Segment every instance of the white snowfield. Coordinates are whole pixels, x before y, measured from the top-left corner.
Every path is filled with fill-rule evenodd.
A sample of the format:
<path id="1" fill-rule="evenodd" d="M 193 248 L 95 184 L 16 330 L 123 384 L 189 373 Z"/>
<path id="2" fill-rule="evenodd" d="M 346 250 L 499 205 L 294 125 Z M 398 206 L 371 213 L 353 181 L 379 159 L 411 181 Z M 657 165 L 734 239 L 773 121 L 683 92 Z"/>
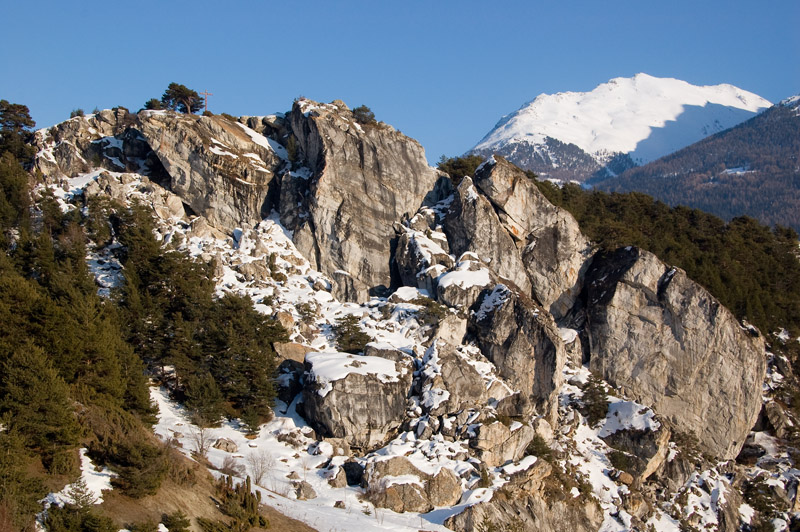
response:
<path id="1" fill-rule="evenodd" d="M 755 94 L 728 84 L 709 86 L 696 86 L 674 78 L 657 78 L 640 72 L 632 78 L 615 78 L 589 92 L 562 92 L 555 94 L 542 94 L 513 113 L 503 118 L 488 135 L 477 144 L 474 149 L 491 149 L 514 143 L 543 144 L 548 136 L 569 144 L 574 144 L 601 161 L 616 153 L 627 153 L 640 165 L 689 145 L 707 136 L 734 126 L 772 105 L 769 101 Z"/>

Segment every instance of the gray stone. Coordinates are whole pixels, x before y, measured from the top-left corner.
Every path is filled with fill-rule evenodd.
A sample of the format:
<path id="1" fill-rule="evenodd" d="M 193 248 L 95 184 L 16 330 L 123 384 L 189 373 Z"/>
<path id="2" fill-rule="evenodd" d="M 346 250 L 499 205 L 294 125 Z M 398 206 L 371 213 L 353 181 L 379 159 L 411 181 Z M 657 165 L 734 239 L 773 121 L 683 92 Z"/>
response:
<path id="1" fill-rule="evenodd" d="M 440 245 L 429 238 L 422 232 L 403 227 L 398 238 L 397 249 L 394 256 L 402 282 L 406 286 L 413 286 L 425 289 L 425 283 L 421 281 L 421 273 L 435 265 L 440 265 L 448 269 L 454 265 L 453 259 Z"/>
<path id="2" fill-rule="evenodd" d="M 427 512 L 435 507 L 444 506 L 451 506 L 458 503 L 462 494 L 461 482 L 457 475 L 444 467 L 434 475 L 425 473 L 418 469 L 405 457 L 397 456 L 386 460 L 374 460 L 368 464 L 365 471 L 366 493 L 371 502 L 378 507 L 388 508 L 396 512 Z M 417 480 L 387 485 L 389 480 L 399 477 L 416 477 Z"/>
<path id="3" fill-rule="evenodd" d="M 478 303 L 478 309 L 471 318 L 471 328 L 476 337 L 476 341 L 482 352 L 497 368 L 498 373 L 515 389 L 529 396 L 532 406 L 552 424 L 557 422 L 558 391 L 563 380 L 562 370 L 564 366 L 566 355 L 560 335 L 551 315 L 526 296 L 498 284 L 494 289 L 485 291 Z"/>
<path id="4" fill-rule="evenodd" d="M 349 300 L 365 301 L 370 291 L 391 286 L 390 268 L 392 245 L 395 235 L 393 224 L 416 213 L 440 176 L 439 172 L 428 166 L 422 147 L 415 141 L 383 124 L 368 126 L 358 124 L 349 110 L 342 103 L 322 104 L 299 98 L 287 118 L 297 143 L 299 164 L 307 167 L 310 172 L 309 179 L 293 184 L 293 197 L 286 198 L 281 194 L 281 219 L 294 234 L 294 243 L 314 268 L 333 278 L 335 284 L 348 283 L 346 287 L 334 288 L 333 293 Z M 336 270 L 349 272 L 349 279 L 334 277 Z"/>
<path id="5" fill-rule="evenodd" d="M 413 364 L 410 358 L 396 363 L 397 380 L 383 379 L 379 375 L 351 373 L 341 379 L 328 383 L 329 390 L 325 392 L 315 380 L 313 363 L 307 355 L 305 385 L 303 390 L 304 416 L 315 430 L 324 437 L 344 438 L 354 449 L 369 450 L 380 445 L 399 428 L 405 418 L 406 402 L 412 385 Z M 351 354 L 352 364 L 361 364 L 378 357 L 366 357 Z"/>
<path id="6" fill-rule="evenodd" d="M 205 217 L 212 226 L 230 232 L 246 223 L 258 223 L 269 210 L 268 195 L 272 192 L 274 176 L 283 163 L 272 150 L 254 142 L 241 126 L 224 118 L 142 111 L 138 116 L 140 130 L 169 174 L 169 189 L 177 194 L 191 207 L 192 211 Z M 255 158 L 244 154 L 256 154 Z"/>
<path id="7" fill-rule="evenodd" d="M 498 156 L 483 164 L 475 173 L 474 184 L 488 199 L 494 207 L 503 226 L 510 236 L 517 241 L 524 266 L 530 280 L 534 297 L 558 319 L 565 315 L 573 305 L 580 291 L 584 265 L 592 253 L 589 241 L 583 236 L 575 219 L 570 213 L 551 204 L 538 189 L 534 182 L 515 166 Z"/>
<path id="8" fill-rule="evenodd" d="M 313 487 L 306 481 L 300 481 L 297 485 L 295 489 L 296 498 L 299 500 L 311 500 L 316 498 L 317 494 Z"/>
<path id="9" fill-rule="evenodd" d="M 531 427 L 524 425 L 512 431 L 511 429 L 499 421 L 491 423 L 484 423 L 475 429 L 475 435 L 469 442 L 470 447 L 477 451 L 482 462 L 489 467 L 495 467 L 500 466 L 510 461 L 517 461 L 523 456 L 528 445 L 532 441 L 535 434 Z"/>
<path id="10" fill-rule="evenodd" d="M 213 444 L 213 448 L 222 450 L 229 453 L 233 453 L 238 452 L 238 447 L 235 442 L 227 438 L 220 438 Z"/>
<path id="11" fill-rule="evenodd" d="M 483 379 L 476 369 L 459 355 L 455 347 L 437 340 L 426 352 L 420 371 L 419 383 L 422 407 L 425 411 L 434 416 L 438 416 L 456 413 L 468 407 L 480 405 L 486 401 L 485 386 Z"/>
<path id="12" fill-rule="evenodd" d="M 478 530 L 490 523 L 499 529 L 519 530 L 521 532 L 550 532 L 554 531 L 595 532 L 600 529 L 603 522 L 603 512 L 599 505 L 593 500 L 575 499 L 553 500 L 540 494 L 532 495 L 519 491 L 508 493 L 498 489 L 489 502 L 480 503 L 466 508 L 460 513 L 445 520 L 444 525 L 454 531 Z"/>
<path id="13" fill-rule="evenodd" d="M 465 177 L 460 184 L 443 222 L 443 228 L 453 254 L 457 256 L 468 251 L 474 252 L 481 260 L 490 265 L 494 273 L 516 285 L 525 293 L 530 293 L 531 287 L 530 281 L 514 240 L 506 231 L 489 201 L 474 186 L 471 179 Z"/>
<path id="14" fill-rule="evenodd" d="M 651 406 L 665 420 L 683 432 L 695 433 L 704 451 L 721 459 L 735 459 L 757 417 L 761 404 L 761 386 L 766 368 L 763 339 L 746 332 L 731 313 L 703 288 L 686 277 L 682 270 L 667 267 L 652 254 L 635 248 L 626 248 L 594 261 L 586 276 L 586 296 L 589 308 L 586 322 L 591 354 L 590 367 L 608 382 L 639 402 Z"/>

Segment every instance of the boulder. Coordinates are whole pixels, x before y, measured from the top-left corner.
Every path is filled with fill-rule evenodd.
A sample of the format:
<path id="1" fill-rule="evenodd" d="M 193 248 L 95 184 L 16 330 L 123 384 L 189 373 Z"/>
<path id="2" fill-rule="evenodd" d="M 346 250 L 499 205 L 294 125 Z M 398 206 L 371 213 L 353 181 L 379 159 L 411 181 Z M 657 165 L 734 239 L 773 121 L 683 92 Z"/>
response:
<path id="1" fill-rule="evenodd" d="M 438 301 L 450 307 L 457 308 L 470 308 L 475 302 L 485 287 L 493 283 L 494 277 L 490 270 L 477 261 L 469 260 L 461 260 L 453 270 L 441 274 L 436 280 Z"/>
<path id="2" fill-rule="evenodd" d="M 352 448 L 367 450 L 377 447 L 397 430 L 405 419 L 406 403 L 412 385 L 413 363 L 409 357 L 399 362 L 374 356 L 362 356 L 343 353 L 308 353 L 305 360 L 306 376 L 303 390 L 304 416 L 312 427 L 323 437 L 344 438 Z"/>
<path id="3" fill-rule="evenodd" d="M 493 289 L 484 291 L 476 305 L 478 310 L 472 314 L 470 324 L 478 345 L 485 357 L 496 366 L 498 373 L 515 389 L 528 396 L 533 407 L 553 425 L 557 422 L 558 392 L 563 380 L 562 370 L 565 363 L 566 355 L 561 337 L 551 315 L 525 295 L 514 291 L 503 285 L 496 285 Z"/>
<path id="4" fill-rule="evenodd" d="M 305 355 L 310 352 L 317 352 L 314 348 L 295 342 L 275 342 L 273 345 L 276 355 L 283 360 L 292 360 L 298 362 L 303 363 L 305 359 Z"/>
<path id="5" fill-rule="evenodd" d="M 465 177 L 459 185 L 443 221 L 443 228 L 450 246 L 450 250 L 456 257 L 467 251 L 472 251 L 483 261 L 490 266 L 494 273 L 516 285 L 525 293 L 530 293 L 531 285 L 525 268 L 514 240 L 505 229 L 488 199 L 477 190 L 470 178 Z"/>
<path id="6" fill-rule="evenodd" d="M 405 457 L 397 456 L 386 460 L 375 460 L 370 462 L 365 469 L 366 494 L 374 506 L 388 508 L 398 513 L 407 511 L 424 513 L 441 506 L 451 506 L 458 503 L 462 494 L 461 480 L 450 469 L 442 468 L 435 474 L 426 473 L 418 469 Z"/>
<path id="7" fill-rule="evenodd" d="M 524 267 L 530 280 L 533 296 L 558 319 L 565 315 L 572 307 L 580 291 L 584 266 L 592 253 L 589 241 L 581 232 L 575 219 L 569 212 L 551 204 L 539 190 L 534 181 L 521 170 L 501 157 L 495 155 L 475 171 L 474 184 L 491 203 L 507 233 L 517 242 Z"/>
<path id="8" fill-rule="evenodd" d="M 403 226 L 398 238 L 397 247 L 394 257 L 402 283 L 406 286 L 414 286 L 425 290 L 425 283 L 421 281 L 420 273 L 435 265 L 441 265 L 448 269 L 452 267 L 454 263 L 453 259 L 438 243 L 427 237 L 424 232 L 413 230 Z"/>
<path id="9" fill-rule="evenodd" d="M 170 190 L 180 196 L 193 212 L 206 218 L 210 225 L 229 233 L 247 223 L 259 223 L 270 209 L 268 198 L 275 188 L 273 180 L 283 161 L 269 146 L 266 139 L 243 125 L 219 116 L 210 117 L 163 112 L 141 111 L 138 116 L 138 128 L 153 150 L 168 174 Z"/>
<path id="10" fill-rule="evenodd" d="M 295 488 L 295 492 L 297 500 L 311 500 L 316 498 L 317 494 L 311 484 L 306 481 L 300 481 Z"/>
<path id="11" fill-rule="evenodd" d="M 757 417 L 761 406 L 761 386 L 766 369 L 763 339 L 743 329 L 732 314 L 702 287 L 690 280 L 682 270 L 668 267 L 649 252 L 628 247 L 595 259 L 586 275 L 585 296 L 586 306 L 586 330 L 590 347 L 590 369 L 627 395 L 653 408 L 661 418 L 681 431 L 695 434 L 703 451 L 721 459 L 732 459 L 736 457 Z"/>
<path id="12" fill-rule="evenodd" d="M 432 337 L 432 341 L 440 341 L 446 344 L 457 346 L 462 344 L 463 340 L 466 335 L 468 322 L 467 319 L 459 317 L 457 314 L 449 313 L 436 324 L 436 329 Z"/>
<path id="13" fill-rule="evenodd" d="M 426 351 L 419 373 L 419 384 L 422 408 L 431 415 L 438 416 L 457 413 L 468 407 L 480 405 L 486 400 L 485 384 L 482 377 L 475 368 L 464 360 L 454 346 L 436 340 Z"/>
<path id="14" fill-rule="evenodd" d="M 227 438 L 220 438 L 213 444 L 213 448 L 222 450 L 229 453 L 233 453 L 238 452 L 238 447 L 235 442 Z"/>
<path id="15" fill-rule="evenodd" d="M 498 490 L 493 495 L 490 501 L 469 506 L 460 513 L 446 519 L 443 524 L 448 528 L 455 531 L 476 530 L 490 526 L 499 530 L 513 530 L 523 532 L 549 532 L 553 531 L 596 532 L 602 526 L 604 513 L 595 500 L 573 499 L 553 500 L 540 494 L 532 495 L 520 491 L 506 492 Z"/>
<path id="16" fill-rule="evenodd" d="M 500 466 L 510 461 L 517 461 L 523 456 L 529 443 L 533 440 L 535 433 L 531 427 L 520 424 L 513 430 L 499 421 L 481 424 L 475 430 L 475 436 L 470 439 L 469 446 L 477 451 L 482 462 L 489 467 L 495 467 Z"/>
<path id="17" fill-rule="evenodd" d="M 282 222 L 293 232 L 296 247 L 311 263 L 312 267 L 334 279 L 334 296 L 353 301 L 365 302 L 370 292 L 391 286 L 391 256 L 396 237 L 393 224 L 415 214 L 442 174 L 428 165 L 422 148 L 418 143 L 384 124 L 360 125 L 344 103 L 321 104 L 302 98 L 296 101 L 287 119 L 297 146 L 297 165 L 307 167 L 306 179 L 293 182 L 291 198 L 281 193 L 280 213 Z M 334 277 L 336 271 L 348 271 L 350 279 Z"/>

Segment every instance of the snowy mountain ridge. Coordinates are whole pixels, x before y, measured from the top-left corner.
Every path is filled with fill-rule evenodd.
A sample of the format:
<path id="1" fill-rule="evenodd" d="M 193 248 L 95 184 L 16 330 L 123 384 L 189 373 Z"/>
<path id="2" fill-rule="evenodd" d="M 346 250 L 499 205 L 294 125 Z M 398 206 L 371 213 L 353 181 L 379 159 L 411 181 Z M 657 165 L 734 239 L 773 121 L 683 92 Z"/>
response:
<path id="1" fill-rule="evenodd" d="M 556 94 L 542 94 L 501 120 L 471 151 L 478 153 L 511 152 L 523 145 L 547 151 L 548 137 L 568 145 L 573 144 L 591 156 L 602 167 L 619 154 L 627 154 L 635 164 L 641 165 L 744 121 L 772 104 L 766 99 L 731 85 L 698 86 L 673 78 L 659 78 L 640 73 L 631 78 L 615 78 L 588 92 L 560 92 Z"/>

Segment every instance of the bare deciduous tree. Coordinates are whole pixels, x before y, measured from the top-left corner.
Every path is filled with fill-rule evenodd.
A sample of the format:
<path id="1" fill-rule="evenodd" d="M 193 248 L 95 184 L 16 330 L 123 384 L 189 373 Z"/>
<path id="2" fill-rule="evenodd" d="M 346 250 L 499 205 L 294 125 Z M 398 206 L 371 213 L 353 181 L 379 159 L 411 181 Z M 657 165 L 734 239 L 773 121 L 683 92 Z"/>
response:
<path id="1" fill-rule="evenodd" d="M 254 481 L 258 485 L 260 485 L 264 479 L 265 475 L 267 475 L 275 468 L 275 459 L 270 452 L 263 450 L 258 450 L 260 451 L 250 453 L 247 457 L 247 462 L 250 468 L 250 473 Z"/>

